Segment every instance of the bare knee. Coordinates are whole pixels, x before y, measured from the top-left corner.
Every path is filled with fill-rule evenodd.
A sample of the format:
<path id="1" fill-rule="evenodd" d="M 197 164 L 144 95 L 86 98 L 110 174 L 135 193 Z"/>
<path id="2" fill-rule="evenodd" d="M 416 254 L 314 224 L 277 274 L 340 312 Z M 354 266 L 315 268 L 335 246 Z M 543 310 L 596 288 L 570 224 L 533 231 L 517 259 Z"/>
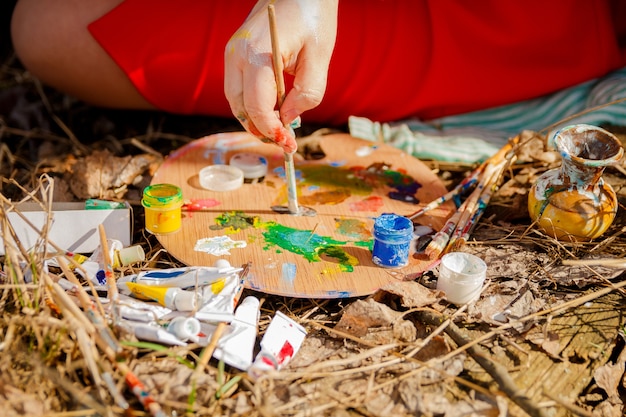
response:
<path id="1" fill-rule="evenodd" d="M 60 0 L 56 1 L 20 0 L 16 4 L 11 23 L 11 34 L 15 52 L 17 56 L 28 71 L 43 82 L 66 93 L 95 104 L 109 107 L 152 108 L 137 91 L 123 72 L 93 38 L 87 28 L 88 24 L 102 16 L 119 4 L 122 0 Z"/>
<path id="2" fill-rule="evenodd" d="M 19 0 L 15 6 L 11 21 L 11 36 L 14 50 L 22 63 L 29 71 L 38 76 L 38 68 L 42 67 L 41 62 L 48 51 L 45 48 L 42 41 L 46 27 L 43 23 L 44 17 L 42 16 L 41 9 L 37 8 L 36 0 Z"/>

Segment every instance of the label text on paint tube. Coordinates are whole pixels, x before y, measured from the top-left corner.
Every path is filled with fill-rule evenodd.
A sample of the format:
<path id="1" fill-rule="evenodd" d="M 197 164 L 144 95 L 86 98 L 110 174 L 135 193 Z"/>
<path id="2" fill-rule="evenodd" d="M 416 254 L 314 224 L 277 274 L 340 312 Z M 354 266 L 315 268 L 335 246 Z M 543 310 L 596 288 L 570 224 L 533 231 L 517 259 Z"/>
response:
<path id="1" fill-rule="evenodd" d="M 120 281 L 130 281 L 138 284 L 169 287 L 187 288 L 212 284 L 242 270 L 242 268 L 237 268 L 230 266 L 226 267 L 195 267 L 173 268 L 160 270 L 146 271 L 139 272 L 138 274 L 121 278 Z"/>

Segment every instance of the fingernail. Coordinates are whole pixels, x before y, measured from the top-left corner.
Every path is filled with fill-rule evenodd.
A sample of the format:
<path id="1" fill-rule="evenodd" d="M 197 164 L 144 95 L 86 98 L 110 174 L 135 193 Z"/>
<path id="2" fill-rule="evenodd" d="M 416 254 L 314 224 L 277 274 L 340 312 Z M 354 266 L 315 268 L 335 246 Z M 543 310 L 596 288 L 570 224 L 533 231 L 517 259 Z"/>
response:
<path id="1" fill-rule="evenodd" d="M 301 127 L 301 117 L 299 116 L 292 120 L 292 122 L 288 125 L 293 129 L 295 129 Z"/>

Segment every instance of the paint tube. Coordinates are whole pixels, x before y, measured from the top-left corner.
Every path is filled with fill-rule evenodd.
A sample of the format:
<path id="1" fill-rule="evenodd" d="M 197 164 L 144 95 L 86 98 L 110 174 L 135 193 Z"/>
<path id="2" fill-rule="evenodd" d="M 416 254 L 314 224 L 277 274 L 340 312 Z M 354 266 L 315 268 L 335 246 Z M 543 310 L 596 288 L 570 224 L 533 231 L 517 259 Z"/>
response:
<path id="1" fill-rule="evenodd" d="M 183 341 L 190 341 L 195 343 L 198 342 L 201 329 L 200 323 L 197 319 L 190 317 L 178 316 L 171 320 L 167 327 L 166 326 L 167 331 L 175 335 L 179 339 Z"/>
<path id="2" fill-rule="evenodd" d="M 243 284 L 241 278 L 237 272 L 244 268 L 233 268 L 228 264 L 228 269 L 218 264 L 217 269 L 233 271 L 233 272 L 220 276 L 209 284 L 195 290 L 199 294 L 201 299 L 194 316 L 197 320 L 220 322 L 218 321 L 230 322 L 234 319 L 235 301 Z M 137 293 L 133 294 L 130 287 L 137 287 L 138 282 L 134 281 L 136 277 L 122 277 L 117 281 L 120 294 L 135 296 L 146 299 Z M 170 288 L 159 285 L 145 285 L 146 281 L 141 280 L 142 287 L 150 287 L 156 289 Z M 171 319 L 182 314 L 173 312 L 162 319 Z M 151 301 L 156 299 L 152 296 Z"/>
<path id="3" fill-rule="evenodd" d="M 306 329 L 284 314 L 277 310 L 261 341 L 261 350 L 248 370 L 249 375 L 254 379 L 258 378 L 265 372 L 271 370 L 279 370 L 286 365 L 295 355 L 300 348 L 307 334 Z"/>
<path id="4" fill-rule="evenodd" d="M 56 282 L 69 294 L 74 296 L 78 293 L 77 285 L 70 281 L 65 278 L 59 278 Z M 103 297 L 97 296 L 97 297 L 92 295 L 90 290 L 87 294 L 88 298 L 95 301 L 97 299 L 102 304 L 107 304 L 111 301 L 105 296 Z"/>
<path id="5" fill-rule="evenodd" d="M 127 320 L 142 322 L 153 322 L 159 320 L 163 320 L 166 315 L 172 313 L 171 309 L 152 303 L 148 303 L 126 295 L 120 294 L 119 297 L 119 313 L 121 317 Z"/>
<path id="6" fill-rule="evenodd" d="M 160 287 L 148 285 L 144 285 L 131 282 L 124 283 L 133 296 L 141 299 L 152 300 L 167 308 L 180 311 L 191 311 L 202 306 L 202 293 L 195 291 L 187 291 L 179 288 L 165 287 Z"/>
<path id="7" fill-rule="evenodd" d="M 222 360 L 227 364 L 245 372 L 252 364 L 254 347 L 256 342 L 260 303 L 257 297 L 249 296 L 244 299 L 236 310 L 233 321 L 230 324 L 226 333 L 220 338 L 217 346 L 213 354 L 216 359 Z"/>
<path id="8" fill-rule="evenodd" d="M 158 326 L 146 324 L 133 324 L 132 326 L 136 338 L 140 340 L 155 342 L 168 345 L 185 346 L 188 344 L 180 340 L 173 334 Z"/>
<path id="9" fill-rule="evenodd" d="M 195 317 L 200 320 L 218 322 L 222 321 L 227 322 L 231 322 L 234 318 L 235 307 L 238 300 L 243 283 L 240 278 L 239 274 L 235 273 L 218 282 L 220 285 L 213 284 L 203 288 L 203 304 L 196 313 Z"/>
<path id="10" fill-rule="evenodd" d="M 199 287 L 216 283 L 225 278 L 242 270 L 242 268 L 237 268 L 233 267 L 225 260 L 218 260 L 215 267 L 204 267 L 206 266 L 174 268 L 139 272 L 138 274 L 126 276 L 119 279 L 118 282 L 131 282 L 144 285 L 168 287 L 175 287 L 184 288 Z"/>
<path id="11" fill-rule="evenodd" d="M 106 285 L 106 280 L 105 275 L 101 265 L 98 262 L 87 260 L 81 264 L 81 268 L 77 269 L 76 271 L 82 278 L 90 281 L 96 285 Z"/>

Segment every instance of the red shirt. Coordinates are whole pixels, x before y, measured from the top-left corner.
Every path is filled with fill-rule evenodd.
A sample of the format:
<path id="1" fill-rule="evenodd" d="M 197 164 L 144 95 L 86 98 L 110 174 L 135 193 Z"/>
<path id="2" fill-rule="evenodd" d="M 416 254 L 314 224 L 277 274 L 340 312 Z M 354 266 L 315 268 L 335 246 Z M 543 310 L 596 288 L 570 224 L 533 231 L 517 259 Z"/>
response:
<path id="1" fill-rule="evenodd" d="M 321 106 L 302 115 L 305 121 L 332 124 L 345 123 L 351 114 L 383 122 L 416 116 L 426 120 L 452 114 L 459 114 L 537 97 L 605 74 L 626 64 L 625 55 L 618 46 L 609 0 L 340 0 L 337 42 L 330 65 L 327 91 Z M 225 1 L 171 0 L 126 0 L 119 6 L 89 26 L 90 32 L 125 72 L 144 97 L 158 108 L 175 113 L 232 117 L 223 92 L 224 50 L 227 41 L 243 22 L 256 1 L 249 0 Z"/>

